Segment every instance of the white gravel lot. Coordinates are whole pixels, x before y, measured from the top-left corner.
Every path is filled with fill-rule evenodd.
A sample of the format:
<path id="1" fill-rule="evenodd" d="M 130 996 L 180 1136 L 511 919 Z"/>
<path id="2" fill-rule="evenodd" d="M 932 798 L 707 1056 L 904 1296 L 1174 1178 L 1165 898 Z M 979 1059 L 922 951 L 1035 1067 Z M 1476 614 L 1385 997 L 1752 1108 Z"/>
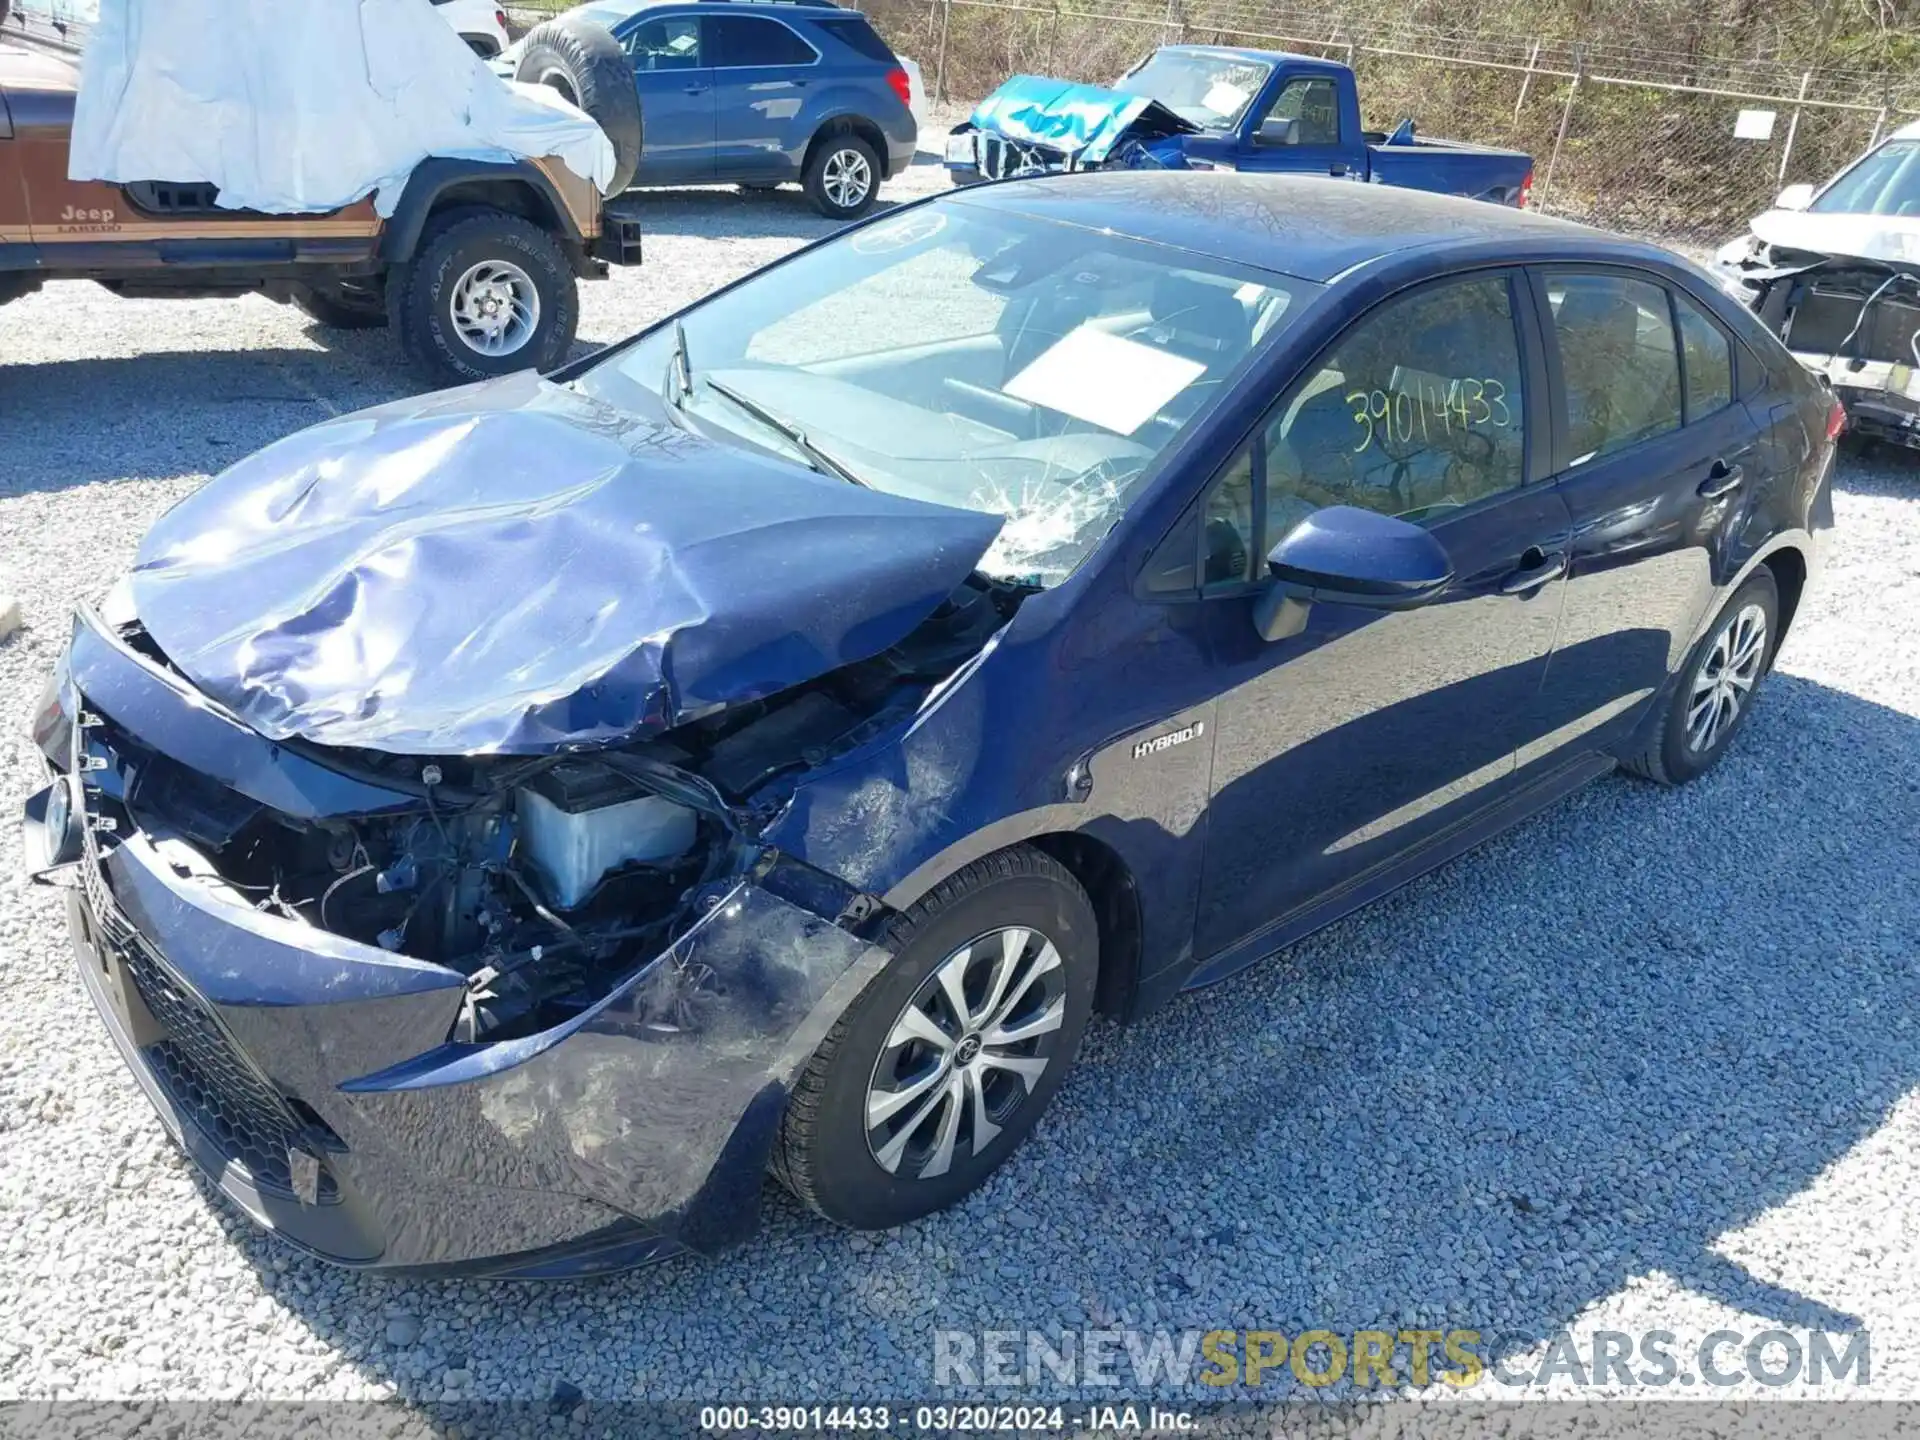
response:
<path id="1" fill-rule="evenodd" d="M 1844 462 L 1831 567 L 1805 605 L 1754 721 L 1726 765 L 1684 793 L 1611 779 L 1281 957 L 1130 1030 L 1098 1027 L 1052 1112 L 1007 1170 L 961 1209 L 872 1240 L 828 1229 L 770 1188 L 763 1237 L 717 1261 L 683 1260 L 604 1282 L 539 1287 L 369 1279 L 299 1257 L 229 1213 L 176 1155 L 82 996 L 55 897 L 0 864 L 0 1397 L 549 1397 L 819 1400 L 931 1396 L 934 1329 L 1473 1327 L 1500 1338 L 1496 1353 L 1535 1356 L 1558 1328 L 1638 1330 L 1870 1333 L 1871 1383 L 1823 1393 L 1920 1398 L 1920 492 L 1920 462 L 1893 456 Z M 302 425 L 412 388 L 382 333 L 328 335 L 268 301 L 128 302 L 63 283 L 0 311 L 0 592 L 22 596 L 27 629 L 0 647 L 0 856 L 17 855 L 19 803 L 37 776 L 24 726 L 76 598 L 101 590 L 160 511 L 236 457 Z M 772 196 L 696 191 L 650 199 L 647 265 L 584 291 L 583 340 L 604 343 L 825 229 L 792 188 Z M 886 191 L 894 199 L 944 182 L 928 165 Z"/>

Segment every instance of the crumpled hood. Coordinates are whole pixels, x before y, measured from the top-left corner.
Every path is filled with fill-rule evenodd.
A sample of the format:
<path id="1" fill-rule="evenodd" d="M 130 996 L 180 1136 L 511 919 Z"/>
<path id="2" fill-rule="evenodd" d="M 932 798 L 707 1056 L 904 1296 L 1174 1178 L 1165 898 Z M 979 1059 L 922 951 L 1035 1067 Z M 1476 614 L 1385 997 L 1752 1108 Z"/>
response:
<path id="1" fill-rule="evenodd" d="M 1842 213 L 1827 214 L 1775 209 L 1756 217 L 1751 223 L 1752 232 L 1770 246 L 1831 256 L 1860 258 L 1902 265 L 1920 264 L 1920 218 Z"/>
<path id="2" fill-rule="evenodd" d="M 527 374 L 366 410 L 293 435 L 242 461 L 165 515 L 143 541 L 130 579 L 135 609 L 154 641 L 197 686 L 268 737 L 407 754 L 535 753 L 618 742 L 792 686 L 895 645 L 964 580 L 999 532 L 1002 518 L 887 495 L 645 420 Z"/>
<path id="3" fill-rule="evenodd" d="M 1141 125 L 1155 135 L 1198 133 L 1196 127 L 1153 98 L 1126 94 L 1104 88 L 1021 74 L 1008 81 L 979 104 L 970 119 L 975 128 L 1021 143 L 1044 146 L 1089 163 L 1103 160 L 1129 129 Z"/>

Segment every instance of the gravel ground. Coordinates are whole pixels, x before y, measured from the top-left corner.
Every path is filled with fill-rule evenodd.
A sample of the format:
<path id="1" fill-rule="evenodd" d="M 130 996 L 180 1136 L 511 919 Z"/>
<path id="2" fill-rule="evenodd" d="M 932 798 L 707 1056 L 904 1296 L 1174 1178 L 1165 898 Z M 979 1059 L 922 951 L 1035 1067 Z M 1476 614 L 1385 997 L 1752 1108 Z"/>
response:
<path id="1" fill-rule="evenodd" d="M 1841 469 L 1835 554 L 1736 753 L 1704 783 L 1676 794 L 1613 778 L 1287 954 L 1130 1030 L 1099 1027 L 1051 1113 L 1011 1166 L 961 1209 L 871 1240 L 830 1230 L 770 1189 L 765 1235 L 719 1261 L 684 1261 L 600 1283 L 538 1287 L 368 1279 L 306 1260 L 253 1231 L 208 1194 L 169 1145 L 81 994 L 54 895 L 0 872 L 0 1397 L 522 1397 L 817 1398 L 931 1396 L 934 1329 L 1474 1327 L 1524 1357 L 1560 1327 L 1671 1330 L 1684 1342 L 1717 1327 L 1871 1333 L 1871 1394 L 1920 1398 L 1920 971 L 1920 464 L 1853 457 Z M 75 598 L 101 590 L 160 511 L 235 457 L 313 420 L 407 392 L 411 384 L 380 334 L 327 335 L 267 301 L 129 302 L 64 283 L 0 311 L 0 591 L 22 596 L 28 629 L 0 647 L 0 854 L 15 854 L 18 804 L 36 774 L 23 729 Z M 697 191 L 650 199 L 647 266 L 585 290 L 584 340 L 608 341 L 826 228 L 792 189 L 769 197 Z M 895 198 L 937 182 L 931 165 L 889 188 Z"/>

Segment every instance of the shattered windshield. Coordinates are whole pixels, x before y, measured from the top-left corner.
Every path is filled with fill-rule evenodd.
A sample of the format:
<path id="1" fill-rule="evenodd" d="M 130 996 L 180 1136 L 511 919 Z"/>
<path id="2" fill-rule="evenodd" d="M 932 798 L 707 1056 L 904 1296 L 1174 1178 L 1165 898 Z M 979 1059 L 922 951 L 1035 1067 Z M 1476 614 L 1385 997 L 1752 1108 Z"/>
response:
<path id="1" fill-rule="evenodd" d="M 1891 141 L 1872 152 L 1834 182 L 1808 207 L 1815 213 L 1865 214 L 1884 216 L 1920 216 L 1920 141 Z"/>
<path id="2" fill-rule="evenodd" d="M 1225 131 L 1237 124 L 1266 81 L 1272 66 L 1227 55 L 1169 49 L 1157 50 L 1113 86 L 1118 92 L 1155 99 L 1184 119 L 1207 130 Z"/>
<path id="3" fill-rule="evenodd" d="M 1291 321 L 1309 284 L 1177 250 L 956 203 L 918 207 L 798 255 L 693 308 L 580 376 L 578 387 L 617 406 L 665 412 L 677 422 L 783 454 L 832 478 L 954 507 L 1003 515 L 1007 523 L 980 568 L 999 578 L 1049 586 L 1069 574 L 1118 520 L 1156 457 L 1222 394 L 1256 345 Z"/>

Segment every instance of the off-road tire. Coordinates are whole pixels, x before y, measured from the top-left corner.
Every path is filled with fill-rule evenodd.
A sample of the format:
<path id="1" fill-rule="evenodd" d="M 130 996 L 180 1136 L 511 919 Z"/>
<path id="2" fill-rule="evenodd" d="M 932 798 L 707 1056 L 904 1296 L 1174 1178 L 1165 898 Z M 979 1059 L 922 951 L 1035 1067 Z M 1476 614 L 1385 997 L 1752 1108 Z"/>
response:
<path id="1" fill-rule="evenodd" d="M 364 299 L 330 287 L 314 286 L 299 286 L 291 292 L 291 303 L 310 318 L 323 326 L 345 330 L 369 329 L 386 327 L 390 321 L 383 301 L 370 296 Z"/>
<path id="2" fill-rule="evenodd" d="M 823 135 L 812 144 L 803 175 L 803 185 L 808 198 L 819 213 L 830 219 L 848 221 L 865 214 L 877 199 L 883 173 L 880 160 L 872 145 L 850 130 Z M 863 194 L 854 202 L 843 204 L 832 197 L 828 190 L 828 170 L 843 153 L 860 156 L 865 162 L 869 179 Z"/>
<path id="3" fill-rule="evenodd" d="M 773 1174 L 804 1204 L 826 1219 L 853 1229 L 883 1229 L 909 1222 L 954 1204 L 993 1173 L 1032 1128 L 1070 1067 L 1092 1009 L 1098 960 L 1098 924 L 1087 894 L 1066 868 L 1039 850 L 1016 845 L 968 865 L 892 921 L 877 941 L 895 956 L 836 1023 L 796 1081 L 772 1155 Z M 875 1068 L 901 1012 L 949 957 L 971 940 L 1009 925 L 1029 928 L 1052 942 L 1064 967 L 1064 1012 L 1047 1068 L 990 1143 L 937 1178 L 902 1177 L 885 1170 L 869 1147 L 865 1104 Z"/>
<path id="4" fill-rule="evenodd" d="M 393 270 L 387 281 L 388 320 L 404 352 L 423 374 L 439 384 L 468 383 L 532 368 L 547 371 L 566 361 L 578 329 L 579 305 L 576 278 L 560 243 L 548 232 L 522 217 L 487 208 L 460 208 L 431 219 L 412 261 Z M 492 358 L 473 349 L 459 336 L 452 318 L 453 287 L 471 267 L 489 259 L 509 261 L 532 278 L 541 302 L 539 321 L 530 340 L 511 354 Z"/>
<path id="5" fill-rule="evenodd" d="M 616 166 L 608 195 L 619 194 L 630 186 L 641 162 L 643 143 L 643 117 L 631 62 L 613 35 L 604 26 L 575 17 L 562 17 L 539 24 L 526 38 L 514 78 L 520 81 L 548 85 L 598 123 L 614 147 Z"/>
<path id="6" fill-rule="evenodd" d="M 1719 762 L 1749 718 L 1780 641 L 1778 589 L 1771 570 L 1764 565 L 1755 571 L 1718 613 L 1684 666 L 1659 718 L 1651 726 L 1636 750 L 1621 759 L 1622 766 L 1633 774 L 1665 786 L 1678 786 L 1699 777 Z M 1711 657 L 1718 637 L 1744 610 L 1756 604 L 1764 614 L 1766 629 L 1757 671 L 1737 713 L 1705 752 L 1691 749 L 1688 742 L 1688 717 L 1697 678 Z"/>

